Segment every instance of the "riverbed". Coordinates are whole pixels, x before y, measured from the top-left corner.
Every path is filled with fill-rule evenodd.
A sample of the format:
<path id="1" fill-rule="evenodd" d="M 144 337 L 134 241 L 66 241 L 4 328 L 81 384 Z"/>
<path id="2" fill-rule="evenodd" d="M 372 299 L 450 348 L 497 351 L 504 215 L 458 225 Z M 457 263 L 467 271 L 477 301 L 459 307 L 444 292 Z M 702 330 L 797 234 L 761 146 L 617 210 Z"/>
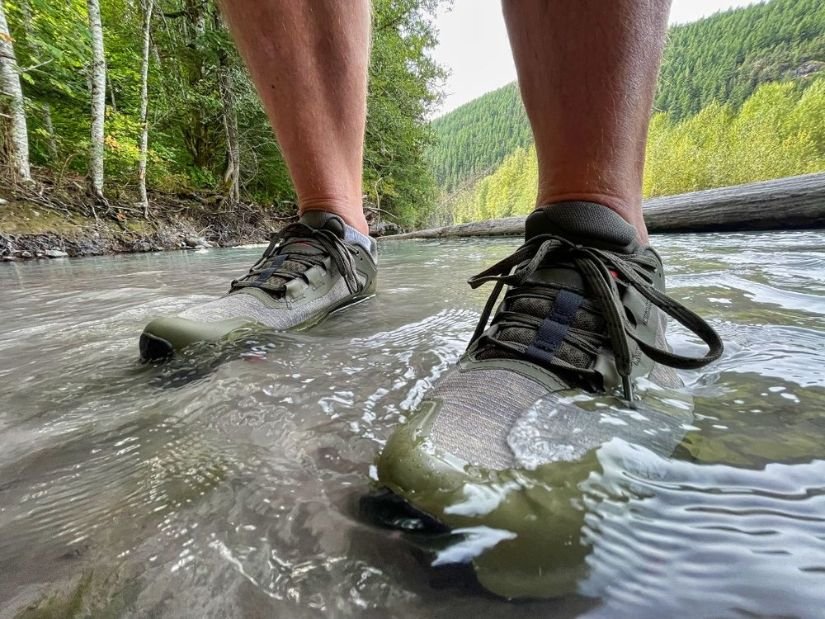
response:
<path id="1" fill-rule="evenodd" d="M 465 279 L 512 252 L 518 240 L 382 241 L 378 295 L 302 333 L 258 334 L 227 345 L 195 348 L 164 364 L 140 364 L 136 340 L 147 320 L 217 296 L 259 256 L 259 247 L 0 264 L 0 616 L 249 617 L 495 617 L 555 617 L 776 616 L 821 617 L 825 611 L 825 231 L 745 234 L 667 235 L 653 237 L 667 264 L 669 293 L 705 317 L 726 340 L 725 357 L 701 371 L 681 373 L 694 405 L 694 425 L 671 458 L 649 455 L 657 477 L 641 479 L 622 469 L 624 452 L 634 446 L 611 443 L 603 451 L 587 488 L 629 485 L 621 501 L 584 501 L 583 543 L 589 547 L 588 572 L 575 593 L 561 599 L 507 602 L 429 566 L 404 535 L 374 526 L 359 510 L 359 499 L 372 490 L 375 455 L 394 428 L 411 413 L 429 387 L 462 353 L 488 291 L 470 291 Z M 675 351 L 695 355 L 700 343 L 678 326 L 669 332 Z"/>

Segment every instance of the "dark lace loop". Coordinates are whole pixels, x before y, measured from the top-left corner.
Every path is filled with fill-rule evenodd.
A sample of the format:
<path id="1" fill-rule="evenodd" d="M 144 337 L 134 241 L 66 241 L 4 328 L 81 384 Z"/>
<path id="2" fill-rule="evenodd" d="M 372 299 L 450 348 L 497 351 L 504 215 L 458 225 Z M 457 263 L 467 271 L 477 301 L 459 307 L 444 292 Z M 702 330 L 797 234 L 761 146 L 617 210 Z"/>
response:
<path id="1" fill-rule="evenodd" d="M 632 402 L 632 390 L 629 378 L 633 366 L 631 342 L 635 341 L 641 350 L 654 362 L 680 369 L 696 369 L 718 359 L 723 352 L 723 345 L 717 333 L 699 316 L 678 302 L 659 291 L 652 285 L 652 277 L 645 271 L 654 269 L 658 263 L 652 257 L 643 255 L 622 256 L 605 250 L 580 246 L 556 235 L 546 234 L 530 239 L 509 256 L 469 280 L 470 287 L 475 288 L 487 282 L 497 282 L 485 305 L 470 344 L 483 342 L 522 356 L 523 350 L 486 332 L 488 323 L 504 286 L 519 286 L 542 265 L 550 253 L 563 251 L 579 272 L 605 321 L 606 339 L 610 342 L 618 372 L 621 377 L 626 398 Z M 659 309 L 696 334 L 708 347 L 708 353 L 701 357 L 686 357 L 645 343 L 632 332 L 628 324 L 618 285 L 633 288 Z M 540 318 L 502 309 L 496 319 L 499 327 L 518 327 L 537 328 Z M 605 335 L 586 332 L 581 329 L 571 328 L 565 338 L 594 354 L 599 352 L 595 342 L 604 341 Z M 555 367 L 581 370 L 560 359 L 554 359 L 550 364 Z M 614 277 L 612 270 L 622 278 Z M 539 295 L 538 291 L 530 292 Z"/>
<path id="2" fill-rule="evenodd" d="M 355 293 L 359 287 L 354 260 L 352 254 L 355 250 L 351 248 L 332 231 L 314 228 L 299 222 L 286 227 L 279 233 L 273 234 L 269 245 L 262 256 L 242 279 L 233 281 L 230 292 L 246 287 L 255 287 L 271 293 L 282 293 L 288 281 L 300 278 L 309 283 L 305 271 L 314 266 L 326 267 L 324 260 L 328 255 L 343 277 L 350 293 Z M 289 252 L 290 247 L 298 243 L 308 245 L 318 251 L 312 254 Z M 288 269 L 281 266 L 287 261 L 307 267 L 302 271 Z M 266 283 L 272 277 L 281 278 L 284 282 L 276 286 Z M 259 281 L 262 274 L 267 275 L 264 281 Z"/>

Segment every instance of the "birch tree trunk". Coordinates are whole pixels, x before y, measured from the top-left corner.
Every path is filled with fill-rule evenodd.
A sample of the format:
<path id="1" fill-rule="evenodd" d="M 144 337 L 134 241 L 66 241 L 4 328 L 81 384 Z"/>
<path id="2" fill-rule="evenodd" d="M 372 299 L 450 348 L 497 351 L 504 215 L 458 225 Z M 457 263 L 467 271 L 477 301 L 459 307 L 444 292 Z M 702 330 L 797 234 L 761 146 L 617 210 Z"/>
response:
<path id="1" fill-rule="evenodd" d="M 24 182 L 31 182 L 31 175 L 29 157 L 29 148 L 25 104 L 19 77 L 19 71 L 7 22 L 3 0 L 0 0 L 0 91 L 10 99 L 9 108 L 11 119 L 10 135 L 11 141 L 11 163 L 17 177 Z"/>
<path id="2" fill-rule="evenodd" d="M 50 156 L 53 163 L 56 163 L 58 159 L 58 153 L 56 137 L 51 112 L 51 106 L 46 102 L 43 107 L 43 113 L 44 123 L 47 133 L 48 147 Z"/>
<path id="3" fill-rule="evenodd" d="M 148 145 L 148 81 L 151 46 L 151 24 L 154 0 L 144 0 L 143 42 L 143 53 L 141 71 L 140 116 L 141 129 L 139 162 L 138 163 L 138 178 L 140 197 L 144 212 L 144 217 L 148 219 L 149 214 L 148 210 L 149 205 L 146 187 L 146 172 Z"/>
<path id="4" fill-rule="evenodd" d="M 235 98 L 235 87 L 229 60 L 225 50 L 219 49 L 218 55 L 219 87 L 221 97 L 226 141 L 227 163 L 224 175 L 224 184 L 228 191 L 228 196 L 231 203 L 238 203 L 240 199 L 240 157 L 239 134 Z M 220 14 L 215 12 L 214 17 L 214 25 L 217 31 L 221 26 Z"/>
<path id="5" fill-rule="evenodd" d="M 93 56 L 90 85 L 91 95 L 91 141 L 89 161 L 89 180 L 90 190 L 93 196 L 98 199 L 103 199 L 104 167 L 103 163 L 106 84 L 106 66 L 104 52 L 102 23 L 101 18 L 99 0 L 88 0 L 88 14 Z"/>
<path id="6" fill-rule="evenodd" d="M 234 82 L 230 70 L 223 61 L 220 67 L 220 87 L 223 109 L 223 115 L 226 137 L 227 159 L 227 165 L 224 177 L 224 182 L 227 188 L 230 201 L 235 204 L 240 201 L 239 183 L 240 179 L 240 153 L 238 124 L 234 96 Z"/>

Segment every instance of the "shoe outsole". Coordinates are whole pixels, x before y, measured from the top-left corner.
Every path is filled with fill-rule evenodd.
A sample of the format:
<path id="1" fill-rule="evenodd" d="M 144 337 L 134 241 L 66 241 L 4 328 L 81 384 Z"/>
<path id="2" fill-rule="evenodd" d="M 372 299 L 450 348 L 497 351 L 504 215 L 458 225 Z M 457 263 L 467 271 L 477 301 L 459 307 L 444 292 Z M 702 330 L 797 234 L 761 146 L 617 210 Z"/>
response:
<path id="1" fill-rule="evenodd" d="M 174 355 L 174 348 L 170 342 L 164 339 L 150 333 L 144 331 L 141 335 L 139 341 L 140 356 L 142 360 L 149 361 L 155 361 L 169 358 Z"/>
<path id="2" fill-rule="evenodd" d="M 458 536 L 451 528 L 415 506 L 388 488 L 380 487 L 360 498 L 359 505 L 360 517 L 372 525 L 387 530 L 401 533 L 411 541 L 415 557 L 427 570 L 429 585 L 438 589 L 462 589 L 472 591 L 476 594 L 501 598 L 483 586 L 479 580 L 471 561 L 438 565 L 433 565 L 439 546 L 445 546 L 445 539 L 456 543 Z"/>
<path id="3" fill-rule="evenodd" d="M 392 530 L 421 533 L 436 534 L 450 533 L 450 528 L 435 518 L 421 510 L 402 497 L 387 488 L 381 487 L 360 498 L 359 505 L 361 516 L 378 526 Z"/>
<path id="4" fill-rule="evenodd" d="M 464 589 L 469 585 L 478 591 L 491 594 L 479 581 L 470 560 L 438 566 L 432 565 L 438 551 L 450 543 L 455 543 L 462 537 L 445 524 L 417 507 L 388 488 L 380 487 L 360 498 L 358 506 L 361 519 L 376 527 L 403 534 L 415 550 L 416 558 L 430 570 L 430 581 L 439 587 L 460 586 Z"/>

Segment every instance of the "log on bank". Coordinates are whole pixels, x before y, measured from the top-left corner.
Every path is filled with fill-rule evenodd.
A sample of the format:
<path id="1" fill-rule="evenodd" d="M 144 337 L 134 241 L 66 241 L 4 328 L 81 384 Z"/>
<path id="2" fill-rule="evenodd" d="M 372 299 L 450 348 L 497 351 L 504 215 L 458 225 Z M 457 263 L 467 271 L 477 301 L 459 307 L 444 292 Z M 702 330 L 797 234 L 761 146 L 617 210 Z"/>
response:
<path id="1" fill-rule="evenodd" d="M 825 228 L 825 172 L 650 199 L 644 202 L 645 221 L 650 232 L 707 232 L 805 229 Z M 521 235 L 524 231 L 525 216 L 468 223 L 417 231 L 386 237 L 394 239 Z"/>

